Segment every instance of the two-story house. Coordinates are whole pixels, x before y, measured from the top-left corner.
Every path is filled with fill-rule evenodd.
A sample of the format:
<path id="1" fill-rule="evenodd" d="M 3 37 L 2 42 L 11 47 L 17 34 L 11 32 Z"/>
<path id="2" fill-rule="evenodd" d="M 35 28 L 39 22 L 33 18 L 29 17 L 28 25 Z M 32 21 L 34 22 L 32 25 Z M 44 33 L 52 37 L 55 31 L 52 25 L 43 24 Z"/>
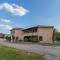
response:
<path id="1" fill-rule="evenodd" d="M 32 41 L 33 39 L 34 38 L 35 40 L 35 37 L 37 41 L 41 43 L 52 43 L 53 41 L 53 35 L 54 27 L 52 26 L 33 26 L 35 27 L 31 27 L 26 29 L 17 28 L 13 28 L 11 31 L 11 36 L 14 36 L 20 38 L 17 40 L 28 41 Z M 32 37 L 33 35 L 33 38 Z"/>

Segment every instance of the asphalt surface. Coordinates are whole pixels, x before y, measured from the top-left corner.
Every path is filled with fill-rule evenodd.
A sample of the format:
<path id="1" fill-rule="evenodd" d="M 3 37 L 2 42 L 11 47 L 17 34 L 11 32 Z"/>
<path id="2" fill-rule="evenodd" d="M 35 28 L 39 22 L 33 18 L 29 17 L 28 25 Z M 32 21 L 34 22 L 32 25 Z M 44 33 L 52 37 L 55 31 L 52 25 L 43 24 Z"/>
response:
<path id="1" fill-rule="evenodd" d="M 18 49 L 25 50 L 29 52 L 32 52 L 37 53 L 43 55 L 44 55 L 45 59 L 48 60 L 59 60 L 60 56 L 60 46 L 52 47 L 54 46 L 44 46 L 36 44 L 28 44 L 24 43 L 26 44 L 22 43 L 21 44 L 8 42 L 4 40 L 0 39 L 0 44 L 5 45 L 11 47 L 17 48 Z"/>

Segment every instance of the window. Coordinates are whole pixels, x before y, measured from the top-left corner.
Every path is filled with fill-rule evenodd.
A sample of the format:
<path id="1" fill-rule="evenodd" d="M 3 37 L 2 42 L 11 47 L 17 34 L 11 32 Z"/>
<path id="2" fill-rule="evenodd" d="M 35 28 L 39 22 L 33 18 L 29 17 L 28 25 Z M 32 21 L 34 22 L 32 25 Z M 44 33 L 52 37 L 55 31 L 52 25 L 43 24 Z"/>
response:
<path id="1" fill-rule="evenodd" d="M 32 32 L 37 32 L 37 29 L 32 29 Z"/>
<path id="2" fill-rule="evenodd" d="M 42 35 L 41 37 L 40 35 L 39 40 L 42 41 L 43 39 Z"/>

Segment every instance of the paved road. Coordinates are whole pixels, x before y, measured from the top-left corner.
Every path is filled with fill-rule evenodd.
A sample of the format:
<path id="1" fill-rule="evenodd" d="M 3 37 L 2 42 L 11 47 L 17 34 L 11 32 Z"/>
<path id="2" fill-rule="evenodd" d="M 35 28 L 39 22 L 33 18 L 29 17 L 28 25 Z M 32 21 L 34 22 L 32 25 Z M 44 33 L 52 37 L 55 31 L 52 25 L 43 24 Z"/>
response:
<path id="1" fill-rule="evenodd" d="M 58 46 L 59 47 L 55 47 L 49 46 L 51 47 L 47 46 L 43 46 L 35 44 L 20 44 L 12 43 L 1 40 L 0 39 L 0 44 L 6 45 L 12 47 L 19 49 L 28 51 L 29 52 L 33 52 L 44 55 L 46 59 L 47 60 L 59 60 L 60 56 L 60 47 Z"/>

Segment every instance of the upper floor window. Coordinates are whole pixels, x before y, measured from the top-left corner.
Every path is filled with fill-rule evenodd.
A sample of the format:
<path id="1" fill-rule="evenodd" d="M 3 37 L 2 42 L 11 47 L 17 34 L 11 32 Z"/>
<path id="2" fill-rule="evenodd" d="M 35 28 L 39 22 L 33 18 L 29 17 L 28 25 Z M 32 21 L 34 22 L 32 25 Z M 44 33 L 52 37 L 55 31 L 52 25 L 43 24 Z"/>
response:
<path id="1" fill-rule="evenodd" d="M 37 32 L 37 29 L 32 29 L 32 32 Z"/>

